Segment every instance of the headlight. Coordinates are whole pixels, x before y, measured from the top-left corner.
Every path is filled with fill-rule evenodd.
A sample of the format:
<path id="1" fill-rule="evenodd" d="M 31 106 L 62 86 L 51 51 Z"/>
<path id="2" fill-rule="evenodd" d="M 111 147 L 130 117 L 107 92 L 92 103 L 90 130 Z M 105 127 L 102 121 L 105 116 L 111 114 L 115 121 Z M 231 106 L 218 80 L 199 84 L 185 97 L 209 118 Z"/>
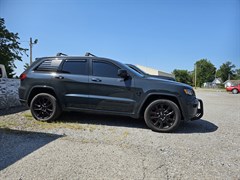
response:
<path id="1" fill-rule="evenodd" d="M 184 89 L 185 94 L 190 95 L 190 96 L 194 95 L 194 91 L 191 89 Z"/>

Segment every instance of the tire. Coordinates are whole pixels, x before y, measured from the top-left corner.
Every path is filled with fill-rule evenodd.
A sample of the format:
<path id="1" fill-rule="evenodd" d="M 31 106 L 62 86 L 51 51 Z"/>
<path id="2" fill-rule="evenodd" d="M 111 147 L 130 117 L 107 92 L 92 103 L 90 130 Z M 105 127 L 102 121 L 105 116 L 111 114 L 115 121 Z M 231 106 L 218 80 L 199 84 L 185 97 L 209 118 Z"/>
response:
<path id="1" fill-rule="evenodd" d="M 178 128 L 179 125 L 181 121 L 181 114 L 179 109 L 177 105 L 173 102 L 169 100 L 162 99 L 160 100 L 156 100 L 149 104 L 147 108 L 145 109 L 144 116 L 145 122 L 148 127 L 154 131 L 161 132 L 171 132 Z"/>
<path id="2" fill-rule="evenodd" d="M 31 102 L 30 105 L 31 112 L 33 116 L 36 120 L 43 121 L 52 121 L 56 119 L 61 113 L 61 110 L 59 106 L 55 97 L 49 94 L 45 93 L 42 93 L 35 95 Z"/>
<path id="3" fill-rule="evenodd" d="M 233 89 L 232 92 L 234 94 L 238 94 L 238 90 L 237 89 Z"/>

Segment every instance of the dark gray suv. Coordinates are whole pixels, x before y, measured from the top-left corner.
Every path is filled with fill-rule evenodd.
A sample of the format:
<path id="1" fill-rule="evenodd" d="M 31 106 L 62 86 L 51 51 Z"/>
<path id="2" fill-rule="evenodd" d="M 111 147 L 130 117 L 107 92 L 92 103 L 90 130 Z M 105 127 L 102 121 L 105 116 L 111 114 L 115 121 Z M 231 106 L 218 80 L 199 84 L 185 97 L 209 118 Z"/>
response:
<path id="1" fill-rule="evenodd" d="M 203 105 L 202 101 L 196 98 L 195 93 L 192 87 L 188 85 L 168 80 L 145 76 L 139 73 L 128 66 L 117 61 L 105 58 L 97 57 L 89 53 L 84 56 L 68 56 L 60 54 L 53 57 L 49 57 L 37 58 L 35 62 L 24 72 L 20 75 L 21 83 L 19 90 L 20 101 L 30 107 L 33 117 L 38 120 L 43 121 L 51 121 L 55 119 L 60 115 L 62 111 L 81 111 L 91 113 L 109 114 L 116 115 L 129 116 L 135 118 L 144 118 L 148 127 L 155 131 L 164 132 L 170 132 L 176 129 L 182 120 L 193 120 L 200 119 L 203 114 Z"/>

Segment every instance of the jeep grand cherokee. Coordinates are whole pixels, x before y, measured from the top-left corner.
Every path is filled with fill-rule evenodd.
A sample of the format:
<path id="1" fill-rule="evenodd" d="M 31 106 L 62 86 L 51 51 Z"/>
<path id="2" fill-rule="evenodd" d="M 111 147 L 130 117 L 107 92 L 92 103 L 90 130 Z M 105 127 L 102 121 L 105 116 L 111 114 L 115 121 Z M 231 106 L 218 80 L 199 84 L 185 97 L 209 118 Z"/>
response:
<path id="1" fill-rule="evenodd" d="M 124 64 L 114 60 L 95 56 L 89 53 L 84 56 L 70 56 L 59 54 L 56 56 L 39 58 L 24 72 L 20 75 L 21 83 L 19 90 L 20 101 L 30 107 L 32 115 L 36 120 L 45 121 L 51 121 L 55 119 L 60 115 L 62 111 L 79 111 L 93 113 L 120 115 L 136 118 L 144 118 L 146 125 L 154 131 L 163 132 L 170 132 L 176 129 L 182 120 L 193 120 L 200 119 L 203 114 L 203 104 L 201 100 L 196 98 L 195 92 L 191 86 L 181 83 L 168 80 L 145 76 L 141 74 Z"/>

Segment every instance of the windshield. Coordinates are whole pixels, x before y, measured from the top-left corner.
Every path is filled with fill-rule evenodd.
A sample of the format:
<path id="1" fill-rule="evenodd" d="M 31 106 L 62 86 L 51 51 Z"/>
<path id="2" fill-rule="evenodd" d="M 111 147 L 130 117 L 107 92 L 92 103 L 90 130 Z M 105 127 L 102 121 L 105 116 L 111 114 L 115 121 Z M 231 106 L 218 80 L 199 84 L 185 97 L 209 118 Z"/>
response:
<path id="1" fill-rule="evenodd" d="M 143 74 L 137 71 L 131 67 L 126 64 L 123 64 L 127 70 L 131 71 L 132 73 L 140 77 L 144 77 L 145 74 Z"/>
<path id="2" fill-rule="evenodd" d="M 148 74 L 136 66 L 131 64 L 125 64 L 128 66 L 132 69 L 143 75 L 148 75 Z"/>
<path id="3" fill-rule="evenodd" d="M 126 64 L 126 66 L 127 66 L 131 69 L 140 74 L 144 76 L 148 76 L 149 74 L 145 72 L 136 66 L 131 64 Z"/>

